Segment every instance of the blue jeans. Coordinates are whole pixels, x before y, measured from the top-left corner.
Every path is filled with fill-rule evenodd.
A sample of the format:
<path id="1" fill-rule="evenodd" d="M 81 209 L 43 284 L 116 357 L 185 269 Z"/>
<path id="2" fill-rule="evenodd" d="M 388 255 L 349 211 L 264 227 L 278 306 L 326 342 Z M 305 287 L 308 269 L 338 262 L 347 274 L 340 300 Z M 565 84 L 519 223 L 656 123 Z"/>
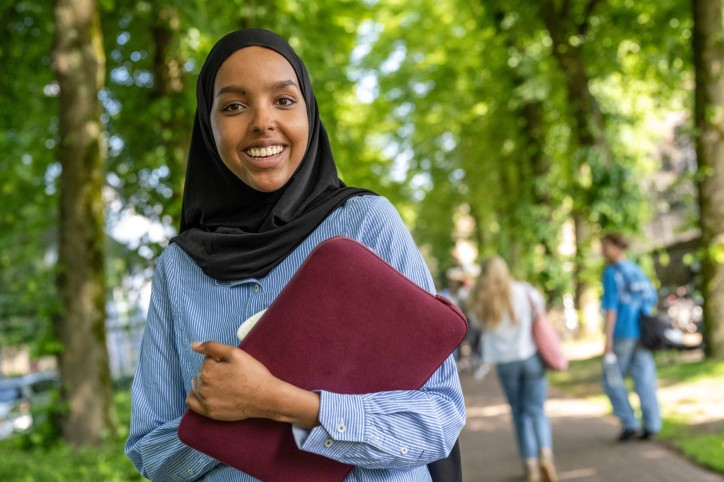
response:
<path id="1" fill-rule="evenodd" d="M 496 368 L 499 379 L 511 408 L 513 421 L 518 449 L 522 458 L 538 458 L 541 449 L 552 449 L 552 436 L 550 422 L 544 411 L 544 404 L 547 397 L 547 381 L 543 364 L 537 353 L 526 360 L 497 364 Z"/>
<path id="2" fill-rule="evenodd" d="M 634 382 L 634 388 L 639 398 L 642 414 L 643 428 L 652 433 L 658 433 L 661 429 L 661 420 L 657 395 L 656 367 L 652 352 L 642 347 L 637 339 L 615 339 L 613 343 L 613 350 L 616 355 L 619 369 L 624 378 L 630 374 Z M 603 380 L 604 389 L 611 402 L 614 413 L 620 420 L 623 428 L 634 430 L 639 429 L 639 423 L 630 404 L 628 390 L 624 384 L 609 381 L 609 377 L 604 375 Z"/>

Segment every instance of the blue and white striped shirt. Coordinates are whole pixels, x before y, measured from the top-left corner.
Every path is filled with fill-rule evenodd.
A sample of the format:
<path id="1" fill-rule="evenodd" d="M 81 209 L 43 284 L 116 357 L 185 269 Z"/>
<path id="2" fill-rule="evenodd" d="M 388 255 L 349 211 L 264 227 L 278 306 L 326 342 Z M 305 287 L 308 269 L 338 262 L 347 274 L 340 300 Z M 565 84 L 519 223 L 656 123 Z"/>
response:
<path id="1" fill-rule="evenodd" d="M 132 418 L 126 453 L 141 473 L 152 480 L 164 482 L 202 480 L 212 482 L 245 482 L 257 480 L 184 445 L 177 437 L 178 424 L 185 409 L 185 398 L 204 358 L 189 347 L 192 341 L 213 340 L 237 346 L 236 331 L 244 320 L 269 306 L 316 245 L 328 238 L 339 235 L 350 237 L 368 246 L 407 277 L 428 291 L 435 290 L 430 274 L 413 240 L 392 204 L 381 196 L 358 196 L 348 200 L 325 219 L 310 236 L 264 278 L 222 282 L 206 276 L 192 259 L 175 244 L 169 246 L 159 258 L 154 277 L 148 320 L 132 390 Z M 299 448 L 356 466 L 346 481 L 431 481 L 426 464 L 447 456 L 465 422 L 464 401 L 454 361 L 450 356 L 420 390 L 379 392 L 362 395 L 346 395 L 322 391 L 319 418 L 321 425 L 311 430 L 294 427 L 293 432 Z M 347 426 L 341 434 L 336 428 L 341 422 Z"/>

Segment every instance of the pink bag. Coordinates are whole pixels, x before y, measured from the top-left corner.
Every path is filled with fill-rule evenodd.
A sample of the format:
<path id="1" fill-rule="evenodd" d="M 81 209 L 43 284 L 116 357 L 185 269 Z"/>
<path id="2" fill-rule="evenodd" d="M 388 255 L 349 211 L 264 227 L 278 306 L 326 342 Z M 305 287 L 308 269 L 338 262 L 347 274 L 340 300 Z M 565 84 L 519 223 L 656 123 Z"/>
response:
<path id="1" fill-rule="evenodd" d="M 533 300 L 529 292 L 527 294 L 533 315 L 532 332 L 533 340 L 544 364 L 549 369 L 555 371 L 565 371 L 568 367 L 568 361 L 563 351 L 560 338 L 555 328 L 548 320 L 544 309 L 540 309 Z"/>

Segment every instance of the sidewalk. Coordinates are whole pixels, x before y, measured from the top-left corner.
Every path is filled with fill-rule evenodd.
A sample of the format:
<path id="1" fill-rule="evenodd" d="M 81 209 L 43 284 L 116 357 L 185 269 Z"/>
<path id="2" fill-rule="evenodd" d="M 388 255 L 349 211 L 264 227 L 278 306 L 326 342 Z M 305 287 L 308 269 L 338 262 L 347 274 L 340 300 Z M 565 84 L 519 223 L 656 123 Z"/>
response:
<path id="1" fill-rule="evenodd" d="M 724 478 L 697 466 L 660 443 L 634 441 L 623 444 L 614 441 L 619 432 L 617 421 L 607 413 L 608 408 L 585 400 L 561 397 L 553 393 L 545 406 L 552 422 L 554 449 L 560 481 L 605 482 L 724 482 Z M 461 377 L 467 410 L 467 424 L 460 437 L 465 482 L 513 482 L 521 479 L 522 469 L 515 445 L 508 406 L 500 389 L 494 369 L 481 381 L 474 380 L 470 374 L 462 372 Z"/>

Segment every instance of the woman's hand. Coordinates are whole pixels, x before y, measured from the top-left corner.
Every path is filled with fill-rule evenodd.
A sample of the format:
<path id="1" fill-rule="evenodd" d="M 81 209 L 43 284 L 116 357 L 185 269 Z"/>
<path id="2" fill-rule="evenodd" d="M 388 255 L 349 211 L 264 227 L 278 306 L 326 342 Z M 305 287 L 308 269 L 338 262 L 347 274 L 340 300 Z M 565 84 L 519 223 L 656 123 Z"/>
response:
<path id="1" fill-rule="evenodd" d="M 192 348 L 197 352 L 207 356 L 194 380 L 192 390 L 187 396 L 186 403 L 191 410 L 213 419 L 227 421 L 242 420 L 250 418 L 262 418 L 291 423 L 310 428 L 318 425 L 319 394 L 296 387 L 277 378 L 261 363 L 239 348 L 215 342 L 209 341 L 201 343 L 193 343 Z"/>

